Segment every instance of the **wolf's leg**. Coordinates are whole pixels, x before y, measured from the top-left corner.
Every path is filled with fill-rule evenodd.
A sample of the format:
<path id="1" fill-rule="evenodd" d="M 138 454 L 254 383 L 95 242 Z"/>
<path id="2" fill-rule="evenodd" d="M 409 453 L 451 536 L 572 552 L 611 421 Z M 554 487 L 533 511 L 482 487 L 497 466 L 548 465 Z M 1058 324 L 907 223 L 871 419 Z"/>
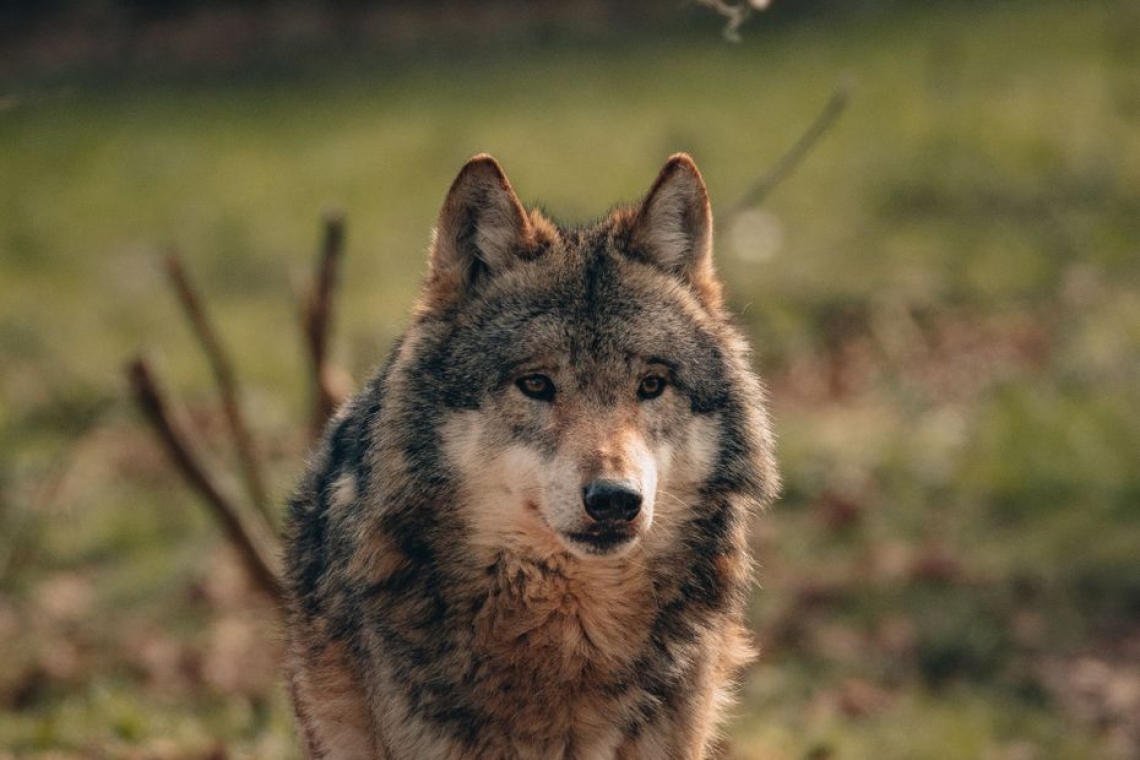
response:
<path id="1" fill-rule="evenodd" d="M 637 737 L 628 739 L 619 746 L 616 755 L 617 760 L 657 760 L 662 757 L 671 760 L 713 760 L 722 756 L 715 740 L 715 722 L 709 705 L 714 701 L 710 696 L 700 695 L 695 697 L 694 702 L 681 706 L 679 713 L 657 723 L 644 727 Z"/>
<path id="2" fill-rule="evenodd" d="M 617 755 L 620 760 L 653 760 L 660 758 L 683 760 L 713 760 L 724 757 L 726 752 L 719 730 L 726 708 L 733 701 L 730 688 L 739 669 L 755 655 L 743 627 L 734 621 L 724 621 L 720 628 L 709 632 L 704 643 L 703 652 L 694 663 L 684 689 L 684 698 L 677 701 L 673 710 L 645 728 L 636 738 L 628 740 L 620 746 Z"/>
<path id="3" fill-rule="evenodd" d="M 374 758 L 383 760 L 384 756 L 375 744 L 363 688 L 354 674 L 345 644 L 335 641 L 314 642 L 303 640 L 292 642 L 288 659 L 288 675 L 302 740 L 310 759 Z"/>

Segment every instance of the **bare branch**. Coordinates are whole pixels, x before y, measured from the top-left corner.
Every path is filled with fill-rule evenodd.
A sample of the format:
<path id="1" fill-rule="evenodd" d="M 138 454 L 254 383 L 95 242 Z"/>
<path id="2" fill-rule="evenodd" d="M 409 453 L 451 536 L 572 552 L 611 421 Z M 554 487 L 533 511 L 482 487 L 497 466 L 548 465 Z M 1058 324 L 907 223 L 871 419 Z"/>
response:
<path id="1" fill-rule="evenodd" d="M 177 252 L 171 251 L 166 258 L 167 272 L 187 317 L 210 363 L 222 401 L 224 413 L 228 423 L 250 498 L 264 520 L 272 527 L 275 523 L 270 508 L 261 468 L 250 433 L 239 404 L 234 372 L 230 361 L 203 307 L 201 299 L 187 276 Z"/>
<path id="2" fill-rule="evenodd" d="M 128 365 L 128 377 L 137 404 L 160 438 L 173 462 L 183 475 L 190 486 L 201 495 L 225 530 L 227 537 L 236 549 L 257 585 L 274 600 L 280 601 L 283 594 L 280 568 L 272 542 L 244 521 L 238 509 L 223 493 L 192 452 L 185 431 L 179 429 L 172 417 L 164 397 L 159 389 L 149 364 L 145 358 L 137 357 Z"/>
<path id="3" fill-rule="evenodd" d="M 709 8 L 726 18 L 727 22 L 723 33 L 726 39 L 732 42 L 740 42 L 739 30 L 755 10 L 764 10 L 770 5 L 770 0 L 742 0 L 735 5 L 725 0 L 697 0 L 698 4 Z"/>
<path id="4" fill-rule="evenodd" d="M 849 76 L 844 76 L 819 114 L 795 143 L 726 210 L 721 213 L 722 218 L 728 219 L 743 211 L 758 205 L 785 179 L 798 167 L 818 142 L 834 125 L 848 104 L 853 87 L 853 79 Z"/>
<path id="5" fill-rule="evenodd" d="M 322 245 L 315 280 L 304 297 L 303 312 L 304 329 L 310 356 L 314 390 L 313 412 L 310 426 L 313 437 L 318 435 L 336 407 L 344 400 L 343 383 L 338 381 L 337 374 L 329 365 L 328 356 L 329 335 L 331 331 L 332 310 L 338 271 L 343 252 L 345 232 L 344 217 L 339 211 L 330 211 L 325 215 Z"/>

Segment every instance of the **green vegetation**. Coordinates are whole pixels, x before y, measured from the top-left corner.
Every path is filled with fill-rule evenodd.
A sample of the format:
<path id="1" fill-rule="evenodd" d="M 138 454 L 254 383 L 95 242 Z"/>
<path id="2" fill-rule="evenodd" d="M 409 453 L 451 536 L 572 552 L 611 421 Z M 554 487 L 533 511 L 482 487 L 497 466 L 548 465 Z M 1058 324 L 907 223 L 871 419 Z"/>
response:
<path id="1" fill-rule="evenodd" d="M 799 134 L 846 71 L 858 82 L 849 113 L 762 209 L 720 225 L 719 261 L 773 394 L 786 496 L 754 531 L 762 581 L 751 614 L 764 655 L 746 678 L 732 736 L 738 758 L 1134 757 L 1140 750 L 1140 83 L 1140 14 L 1130 1 L 1041 2 L 886 5 L 890 12 L 844 12 L 771 27 L 759 16 L 736 47 L 710 34 L 609 47 L 505 50 L 398 64 L 372 62 L 250 79 L 14 83 L 0 121 L 0 754 L 155 757 L 294 757 L 291 721 L 275 668 L 273 610 L 248 591 L 216 528 L 179 480 L 126 400 L 122 369 L 127 356 L 147 345 L 215 462 L 231 461 L 208 369 L 164 281 L 159 261 L 166 245 L 178 245 L 236 359 L 246 403 L 281 500 L 302 462 L 308 391 L 290 279 L 311 265 L 321 210 L 331 202 L 345 209 L 350 232 L 334 352 L 359 380 L 400 330 L 420 278 L 429 230 L 448 183 L 467 155 L 488 150 L 502 160 L 519 192 L 570 222 L 598 216 L 613 199 L 636 199 L 669 152 L 691 151 L 723 208 Z"/>

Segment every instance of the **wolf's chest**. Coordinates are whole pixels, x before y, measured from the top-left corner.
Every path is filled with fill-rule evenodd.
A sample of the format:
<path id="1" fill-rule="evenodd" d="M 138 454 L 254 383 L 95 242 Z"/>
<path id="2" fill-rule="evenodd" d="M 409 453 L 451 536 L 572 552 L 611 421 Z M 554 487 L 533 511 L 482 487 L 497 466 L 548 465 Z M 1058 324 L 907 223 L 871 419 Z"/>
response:
<path id="1" fill-rule="evenodd" d="M 630 569 L 601 572 L 584 571 L 556 558 L 540 562 L 503 559 L 496 566 L 484 600 L 474 615 L 472 641 L 475 669 L 470 680 L 482 707 L 519 727 L 530 726 L 536 736 L 565 734 L 573 727 L 612 725 L 625 711 L 637 708 L 636 665 L 646 646 L 654 611 L 648 579 Z"/>

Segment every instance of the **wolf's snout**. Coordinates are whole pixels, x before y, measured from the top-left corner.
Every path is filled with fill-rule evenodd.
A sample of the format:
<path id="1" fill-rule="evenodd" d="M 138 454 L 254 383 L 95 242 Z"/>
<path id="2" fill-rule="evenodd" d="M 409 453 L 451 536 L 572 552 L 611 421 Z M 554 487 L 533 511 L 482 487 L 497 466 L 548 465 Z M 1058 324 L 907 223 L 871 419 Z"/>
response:
<path id="1" fill-rule="evenodd" d="M 583 491 L 583 499 L 586 512 L 596 521 L 632 521 L 640 512 L 642 501 L 642 495 L 628 485 L 620 482 L 599 480 L 588 484 Z"/>

